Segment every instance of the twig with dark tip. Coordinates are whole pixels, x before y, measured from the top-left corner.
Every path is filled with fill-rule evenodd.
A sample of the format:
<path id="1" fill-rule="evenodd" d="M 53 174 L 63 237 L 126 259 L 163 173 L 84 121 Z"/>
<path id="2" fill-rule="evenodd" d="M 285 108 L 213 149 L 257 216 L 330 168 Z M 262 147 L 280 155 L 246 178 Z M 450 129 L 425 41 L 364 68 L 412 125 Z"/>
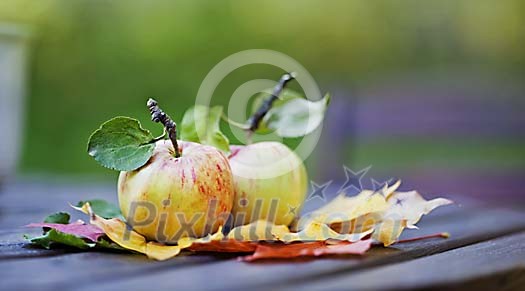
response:
<path id="1" fill-rule="evenodd" d="M 159 108 L 157 101 L 151 98 L 150 97 L 147 102 L 147 106 L 150 112 L 152 121 L 163 123 L 164 127 L 168 134 L 168 136 L 173 145 L 175 152 L 175 156 L 176 158 L 180 157 L 180 153 L 177 141 L 177 137 L 176 124 L 163 110 Z"/>
<path id="2" fill-rule="evenodd" d="M 249 132 L 254 132 L 258 128 L 261 121 L 268 112 L 272 107 L 273 103 L 277 100 L 285 87 L 289 81 L 295 79 L 296 75 L 293 71 L 289 73 L 285 73 L 280 79 L 278 83 L 274 88 L 271 96 L 264 100 L 263 102 L 256 112 L 252 115 L 248 121 L 249 125 Z"/>

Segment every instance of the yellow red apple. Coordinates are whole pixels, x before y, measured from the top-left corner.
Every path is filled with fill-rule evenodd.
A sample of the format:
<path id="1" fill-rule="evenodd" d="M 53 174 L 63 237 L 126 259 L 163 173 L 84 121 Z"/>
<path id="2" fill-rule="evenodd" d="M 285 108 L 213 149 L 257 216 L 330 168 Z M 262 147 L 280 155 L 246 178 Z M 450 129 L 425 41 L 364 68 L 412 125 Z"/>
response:
<path id="1" fill-rule="evenodd" d="M 219 225 L 223 224 L 231 210 L 234 198 L 233 179 L 230 167 L 227 159 L 220 151 L 213 147 L 191 142 L 177 141 L 181 157 L 174 157 L 175 150 L 172 143 L 168 140 L 161 140 L 156 142 L 153 154 L 149 161 L 143 166 L 133 171 L 122 171 L 119 176 L 118 183 L 118 197 L 121 210 L 128 223 L 134 230 L 143 235 L 148 239 L 164 242 L 176 242 L 180 237 L 191 236 L 201 237 L 216 231 Z"/>

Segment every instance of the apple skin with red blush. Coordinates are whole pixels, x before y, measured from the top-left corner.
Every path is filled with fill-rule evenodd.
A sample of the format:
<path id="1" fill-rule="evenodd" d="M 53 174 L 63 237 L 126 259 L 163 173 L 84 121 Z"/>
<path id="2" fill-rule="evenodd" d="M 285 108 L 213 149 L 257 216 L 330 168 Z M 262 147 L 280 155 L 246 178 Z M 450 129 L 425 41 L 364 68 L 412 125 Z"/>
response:
<path id="1" fill-rule="evenodd" d="M 233 178 L 229 163 L 226 157 L 214 147 L 186 141 L 178 141 L 181 157 L 174 157 L 174 148 L 170 140 L 161 140 L 156 142 L 153 154 L 149 161 L 143 166 L 133 171 L 122 171 L 119 176 L 118 183 L 118 200 L 123 215 L 134 230 L 143 235 L 149 240 L 154 240 L 162 242 L 173 243 L 182 237 L 201 237 L 217 231 L 219 225 L 224 224 L 232 209 L 234 198 Z"/>
<path id="2" fill-rule="evenodd" d="M 243 225 L 261 219 L 267 220 L 279 225 L 290 225 L 294 219 L 298 216 L 304 202 L 308 187 L 307 172 L 301 159 L 284 144 L 277 142 L 260 142 L 244 146 L 234 145 L 230 146 L 231 153 L 229 159 L 234 181 L 235 200 L 233 204 L 232 214 L 236 225 Z"/>

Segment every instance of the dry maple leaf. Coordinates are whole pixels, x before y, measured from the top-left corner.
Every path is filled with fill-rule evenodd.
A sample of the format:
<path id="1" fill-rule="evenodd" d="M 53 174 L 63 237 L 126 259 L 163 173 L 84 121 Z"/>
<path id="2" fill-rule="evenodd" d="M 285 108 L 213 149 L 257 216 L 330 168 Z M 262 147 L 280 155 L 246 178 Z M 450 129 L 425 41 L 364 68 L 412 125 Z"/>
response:
<path id="1" fill-rule="evenodd" d="M 340 241 L 334 244 L 328 244 L 324 241 L 308 242 L 285 244 L 280 243 L 264 244 L 258 244 L 253 254 L 248 256 L 241 257 L 238 259 L 245 261 L 252 261 L 264 259 L 293 258 L 309 256 L 317 256 L 339 254 L 337 255 L 346 254 L 363 255 L 371 246 L 372 240 L 363 240 L 353 243 L 344 241 Z"/>
<path id="2" fill-rule="evenodd" d="M 170 246 L 155 242 L 147 242 L 143 236 L 132 230 L 121 220 L 117 218 L 105 219 L 93 213 L 90 206 L 89 201 L 81 207 L 72 206 L 72 207 L 85 213 L 90 216 L 90 223 L 102 229 L 107 236 L 114 242 L 124 248 L 145 254 L 150 258 L 158 260 L 165 260 L 173 257 L 179 254 L 182 248 L 190 246 L 187 244 L 183 244 L 175 246 Z"/>
<path id="3" fill-rule="evenodd" d="M 387 246 L 395 243 L 401 234 L 405 227 L 410 228 L 418 228 L 414 225 L 420 220 L 422 216 L 428 214 L 437 207 L 452 204 L 452 201 L 444 198 L 439 198 L 427 201 L 416 191 L 411 191 L 407 192 L 394 192 L 389 194 L 386 199 L 389 207 L 383 214 L 382 221 L 376 225 L 372 237 Z"/>
<path id="4" fill-rule="evenodd" d="M 297 229 L 305 229 L 312 226 L 312 221 L 322 223 L 330 226 L 330 228 L 339 233 L 358 234 L 372 233 L 372 238 L 383 243 L 386 246 L 390 245 L 398 239 L 405 227 L 411 228 L 415 228 L 415 224 L 419 221 L 422 216 L 427 214 L 437 207 L 453 203 L 452 201 L 442 198 L 426 201 L 417 191 L 403 192 L 395 192 L 402 182 L 398 181 L 390 187 L 386 185 L 378 191 L 364 190 L 356 196 L 350 197 L 341 194 L 320 208 L 306 215 L 300 219 L 297 225 Z"/>
<path id="5" fill-rule="evenodd" d="M 273 241 L 278 240 L 290 232 L 288 227 L 284 225 L 276 225 L 268 221 L 264 220 L 258 220 L 248 224 L 235 227 L 228 232 L 227 238 L 234 239 L 240 241 Z"/>
<path id="6" fill-rule="evenodd" d="M 254 252 L 258 244 L 250 241 L 240 241 L 232 239 L 225 240 L 215 241 L 204 242 L 206 243 L 199 242 L 195 242 L 187 249 L 196 252 L 226 252 L 243 253 L 245 252 L 250 253 Z"/>

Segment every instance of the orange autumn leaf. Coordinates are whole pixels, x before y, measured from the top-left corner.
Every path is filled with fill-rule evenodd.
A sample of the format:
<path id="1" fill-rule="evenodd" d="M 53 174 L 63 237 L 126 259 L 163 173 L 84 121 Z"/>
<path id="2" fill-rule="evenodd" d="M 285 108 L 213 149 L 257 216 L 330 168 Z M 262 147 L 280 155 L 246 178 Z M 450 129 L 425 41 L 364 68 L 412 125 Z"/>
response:
<path id="1" fill-rule="evenodd" d="M 288 244 L 278 243 L 258 243 L 255 251 L 252 255 L 241 257 L 240 260 L 250 262 L 263 259 L 283 259 L 290 258 L 319 256 L 336 254 L 339 255 L 343 254 L 362 255 L 372 246 L 372 240 L 368 239 L 352 243 L 345 241 L 339 241 L 332 244 L 321 241 L 292 243 Z"/>
<path id="2" fill-rule="evenodd" d="M 216 241 L 212 241 L 204 243 L 197 242 L 192 244 L 188 249 L 192 251 L 201 252 L 235 252 L 239 253 L 244 252 L 250 252 L 248 253 L 254 252 L 258 244 L 253 242 L 247 241 L 240 241 L 232 239 L 228 239 L 226 240 Z"/>

